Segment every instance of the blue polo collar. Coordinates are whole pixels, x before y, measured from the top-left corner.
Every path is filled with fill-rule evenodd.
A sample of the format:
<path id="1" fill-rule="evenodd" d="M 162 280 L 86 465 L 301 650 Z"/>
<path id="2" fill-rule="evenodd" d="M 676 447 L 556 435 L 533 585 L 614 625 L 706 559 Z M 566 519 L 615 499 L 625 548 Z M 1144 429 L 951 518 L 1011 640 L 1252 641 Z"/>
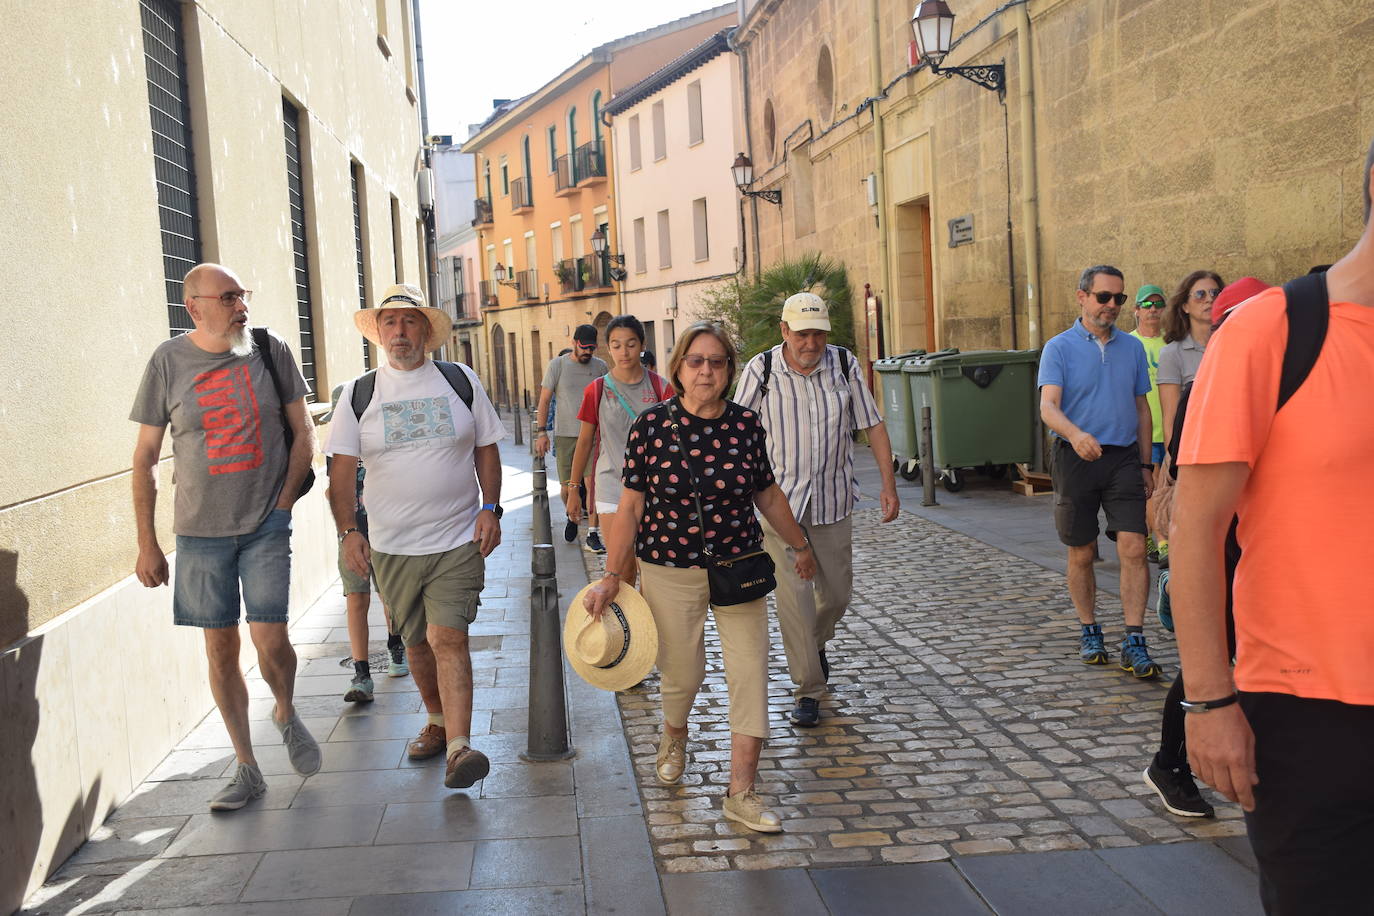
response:
<path id="1" fill-rule="evenodd" d="M 1084 325 L 1081 317 L 1075 321 L 1074 327 L 1083 338 L 1096 342 L 1099 339 L 1090 331 Z M 1106 343 L 1111 343 L 1123 332 L 1114 324 L 1111 329 L 1108 339 Z"/>

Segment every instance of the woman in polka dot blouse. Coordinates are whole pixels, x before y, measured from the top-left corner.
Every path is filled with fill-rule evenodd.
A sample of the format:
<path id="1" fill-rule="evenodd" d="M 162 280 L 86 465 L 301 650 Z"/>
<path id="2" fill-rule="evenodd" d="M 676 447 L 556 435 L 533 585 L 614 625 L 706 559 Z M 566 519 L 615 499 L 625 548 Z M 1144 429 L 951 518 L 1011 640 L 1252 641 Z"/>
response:
<path id="1" fill-rule="evenodd" d="M 688 716 L 705 675 L 705 620 L 709 606 L 720 636 L 728 688 L 732 746 L 731 777 L 724 805 L 725 816 L 761 832 L 781 831 L 781 820 L 753 791 L 762 742 L 768 737 L 767 710 L 768 623 L 764 598 L 735 606 L 710 606 L 706 557 L 729 558 L 762 549 L 762 532 L 754 513 L 755 507 L 789 543 L 797 575 L 810 580 L 816 568 L 810 546 L 773 475 L 765 446 L 765 433 L 755 413 L 723 398 L 738 368 L 735 350 L 723 328 L 706 321 L 690 326 L 679 339 L 668 364 L 668 379 L 681 395 L 646 410 L 635 422 L 628 437 L 623 474 L 624 487 L 609 537 L 606 575 L 586 596 L 586 611 L 599 618 L 638 557 L 642 592 L 652 610 L 659 634 L 658 656 L 664 723 L 657 760 L 657 776 L 664 786 L 679 782 L 687 766 Z"/>

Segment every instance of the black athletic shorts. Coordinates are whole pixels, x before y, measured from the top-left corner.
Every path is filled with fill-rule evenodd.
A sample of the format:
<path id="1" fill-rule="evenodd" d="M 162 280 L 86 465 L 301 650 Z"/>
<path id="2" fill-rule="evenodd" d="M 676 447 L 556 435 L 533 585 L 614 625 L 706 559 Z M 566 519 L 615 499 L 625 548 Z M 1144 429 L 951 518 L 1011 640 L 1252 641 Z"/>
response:
<path id="1" fill-rule="evenodd" d="M 1094 542 L 1099 534 L 1098 517 L 1099 508 L 1105 512 L 1108 531 L 1146 534 L 1145 504 L 1146 500 L 1138 445 L 1102 447 L 1102 456 L 1095 461 L 1084 461 L 1066 440 L 1055 437 L 1051 455 L 1051 474 L 1054 487 L 1054 514 L 1057 533 L 1062 543 L 1072 547 L 1085 546 Z"/>

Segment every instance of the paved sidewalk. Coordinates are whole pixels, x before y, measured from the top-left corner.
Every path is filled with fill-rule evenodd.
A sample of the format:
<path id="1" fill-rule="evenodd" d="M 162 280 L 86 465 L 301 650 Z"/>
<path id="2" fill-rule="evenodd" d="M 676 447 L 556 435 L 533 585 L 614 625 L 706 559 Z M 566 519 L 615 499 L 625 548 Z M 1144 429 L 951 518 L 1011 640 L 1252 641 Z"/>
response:
<path id="1" fill-rule="evenodd" d="M 389 679 L 381 662 L 386 636 L 379 602 L 370 609 L 376 700 L 370 704 L 342 703 L 352 671 L 339 663 L 349 654 L 343 598 L 334 589 L 294 621 L 290 633 L 298 651 L 297 710 L 322 746 L 323 772 L 305 779 L 292 772 L 270 718 L 273 699 L 255 669 L 249 672 L 253 735 L 269 788 L 266 796 L 237 812 L 210 814 L 206 803 L 233 769 L 233 754 L 217 711 L 209 715 L 28 903 L 24 913 L 194 913 L 203 916 L 318 916 L 471 912 L 525 914 L 603 912 L 662 913 L 656 873 L 613 697 L 566 674 L 576 755 L 571 761 L 524 763 L 527 721 L 532 477 L 528 455 L 507 440 L 502 449 L 505 466 L 503 544 L 489 557 L 481 610 L 471 632 L 474 690 L 473 742 L 492 759 L 491 775 L 468 791 L 443 787 L 443 756 L 416 764 L 406 759 L 406 745 L 426 721 L 412 678 Z M 584 582 L 579 547 L 558 542 L 558 564 L 565 596 Z"/>
<path id="2" fill-rule="evenodd" d="M 299 651 L 298 708 L 323 745 L 324 771 L 306 780 L 292 774 L 268 718 L 272 701 L 256 672 L 249 674 L 254 730 L 270 788 L 266 797 L 240 812 L 212 816 L 205 805 L 233 764 L 219 717 L 213 712 L 28 904 L 26 913 L 169 913 L 205 916 L 324 916 L 402 913 L 841 914 L 896 913 L 1257 913 L 1254 868 L 1235 807 L 1220 803 L 1216 821 L 1184 821 L 1163 813 L 1138 779 L 1154 740 L 1163 685 L 1079 665 L 1046 498 L 1012 497 L 1001 485 L 974 481 L 963 494 L 939 493 L 941 507 L 919 508 L 919 488 L 902 484 L 905 512 L 896 523 L 878 527 L 871 497 L 858 509 L 856 599 L 831 652 L 835 671 L 821 727 L 803 733 L 785 722 L 790 690 L 775 627 L 771 693 L 774 734 L 761 763 L 760 784 L 787 815 L 784 834 L 768 837 L 735 827 L 718 813 L 729 758 L 723 682 L 714 631 L 708 631 L 711 672 L 692 719 L 692 763 L 681 787 L 659 788 L 651 766 L 657 719 L 657 676 L 616 698 L 565 672 L 574 759 L 555 763 L 523 763 L 527 717 L 531 477 L 525 449 L 505 443 L 505 542 L 490 559 L 481 615 L 472 630 L 475 689 L 474 743 L 493 758 L 492 775 L 468 792 L 443 789 L 439 760 L 412 765 L 404 746 L 425 720 L 412 680 L 379 677 L 375 703 L 346 709 L 341 699 L 349 678 L 342 598 L 332 592 L 303 614 L 290 631 Z M 562 509 L 552 511 L 563 608 L 600 561 L 561 541 Z M 876 494 L 877 471 L 862 453 L 865 495 Z M 373 652 L 384 649 L 379 606 L 373 605 Z M 1153 636 L 1160 660 L 1175 665 L 1171 642 Z M 1103 613 L 1109 632 L 1119 634 L 1119 613 Z"/>

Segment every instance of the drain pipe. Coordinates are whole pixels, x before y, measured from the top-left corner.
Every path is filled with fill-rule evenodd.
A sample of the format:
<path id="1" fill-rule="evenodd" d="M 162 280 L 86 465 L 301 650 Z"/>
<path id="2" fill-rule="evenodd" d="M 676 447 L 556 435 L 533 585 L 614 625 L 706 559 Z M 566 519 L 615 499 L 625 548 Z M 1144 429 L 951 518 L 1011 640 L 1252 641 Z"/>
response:
<path id="1" fill-rule="evenodd" d="M 885 146 L 885 127 L 879 108 L 881 98 L 885 96 L 883 83 L 881 55 L 881 21 L 879 11 L 879 0 L 870 0 L 871 38 L 870 56 L 872 87 L 871 109 L 875 132 L 874 138 L 876 154 L 875 177 L 877 205 L 878 245 L 881 269 L 881 299 L 892 303 L 891 272 L 889 253 Z M 883 341 L 888 351 L 898 347 L 894 318 L 895 309 L 888 307 L 882 309 Z M 869 354 L 870 361 L 880 358 L 886 354 Z"/>
<path id="2" fill-rule="evenodd" d="M 1042 344 L 1043 311 L 1040 290 L 1039 217 L 1036 154 L 1031 23 L 1027 3 L 1016 5 L 1015 21 L 1018 62 L 1019 102 L 1021 157 L 1023 171 L 1022 212 L 1026 269 L 1026 299 L 1028 322 L 1028 347 L 1039 348 Z"/>
<path id="3" fill-rule="evenodd" d="M 747 46 L 739 44 L 736 40 L 739 30 L 739 26 L 727 35 L 727 46 L 740 58 L 744 137 L 744 148 L 748 156 L 753 160 L 750 90 L 748 58 Z M 754 278 L 758 279 L 761 273 L 760 240 L 760 231 L 757 199 L 752 197 L 742 198 L 742 203 L 747 200 L 750 211 L 750 219 L 755 245 Z M 741 236 L 741 248 L 747 247 L 747 237 Z M 741 265 L 741 273 L 746 265 Z M 741 22 L 745 18 L 741 15 Z"/>

